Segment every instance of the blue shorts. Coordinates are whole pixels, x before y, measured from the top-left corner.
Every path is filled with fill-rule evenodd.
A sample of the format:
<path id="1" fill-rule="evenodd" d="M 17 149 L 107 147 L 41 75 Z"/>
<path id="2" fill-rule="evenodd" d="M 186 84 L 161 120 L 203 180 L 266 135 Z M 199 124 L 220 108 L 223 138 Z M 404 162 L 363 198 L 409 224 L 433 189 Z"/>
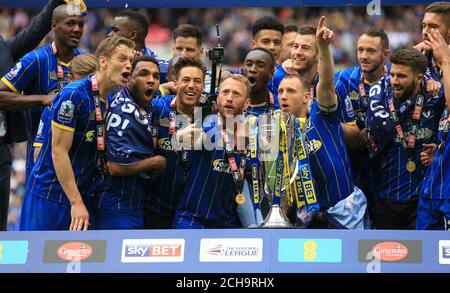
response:
<path id="1" fill-rule="evenodd" d="M 144 222 L 143 209 L 131 209 L 121 210 L 113 209 L 115 210 L 107 209 L 103 209 L 95 208 L 95 226 L 97 230 L 113 230 L 136 229 L 144 229 Z"/>
<path id="2" fill-rule="evenodd" d="M 27 195 L 24 198 L 21 211 L 20 227 L 20 231 L 56 230 L 69 230 L 71 221 L 71 206 L 52 201 L 39 197 Z"/>
<path id="3" fill-rule="evenodd" d="M 420 197 L 417 210 L 416 230 L 450 230 L 450 199 L 427 199 Z"/>
<path id="4" fill-rule="evenodd" d="M 71 221 L 71 206 L 53 201 L 48 200 L 40 197 L 27 195 L 24 198 L 21 211 L 20 226 L 20 231 L 60 230 L 69 230 Z M 89 230 L 93 229 L 93 223 L 92 208 L 86 204 L 90 217 L 89 223 L 90 221 Z"/>

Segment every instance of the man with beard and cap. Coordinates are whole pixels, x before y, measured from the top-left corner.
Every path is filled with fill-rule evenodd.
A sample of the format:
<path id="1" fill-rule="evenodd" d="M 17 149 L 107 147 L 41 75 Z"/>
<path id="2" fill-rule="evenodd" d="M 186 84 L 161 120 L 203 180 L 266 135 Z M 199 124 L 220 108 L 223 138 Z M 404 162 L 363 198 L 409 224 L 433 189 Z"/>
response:
<path id="1" fill-rule="evenodd" d="M 105 146 L 105 130 L 104 114 L 109 93 L 117 87 L 124 87 L 130 81 L 134 43 L 130 40 L 117 36 L 107 38 L 101 42 L 96 51 L 98 68 L 95 74 L 71 83 L 62 89 L 55 98 L 52 104 L 51 115 L 51 126 L 43 129 L 46 134 L 46 139 L 42 145 L 41 151 L 32 170 L 26 187 L 20 223 L 20 230 L 87 230 L 90 223 L 94 219 L 89 214 L 86 199 L 96 168 L 105 170 L 104 154 Z"/>
<path id="2" fill-rule="evenodd" d="M 106 120 L 106 144 L 105 157 L 109 171 L 103 179 L 103 185 L 96 189 L 95 200 L 95 228 L 100 230 L 115 229 L 144 229 L 143 209 L 146 196 L 146 182 L 151 172 L 164 172 L 165 158 L 161 156 L 155 156 L 154 147 L 153 118 L 154 113 L 151 101 L 159 86 L 160 79 L 158 62 L 154 57 L 140 56 L 133 61 L 131 72 L 131 79 L 127 86 L 109 98 L 109 105 Z"/>
<path id="3" fill-rule="evenodd" d="M 27 113 L 27 126 L 30 132 L 30 137 L 27 148 L 26 175 L 26 182 L 27 182 L 34 164 L 33 158 L 34 150 L 32 144 L 33 140 L 36 135 L 41 115 L 45 105 L 51 104 L 51 98 L 47 95 L 53 95 L 61 90 L 68 82 L 68 76 L 70 68 L 70 63 L 73 57 L 83 53 L 77 49 L 83 32 L 84 20 L 80 11 L 70 9 L 69 5 L 63 4 L 54 9 L 52 17 L 52 30 L 55 35 L 55 40 L 48 44 L 25 55 L 19 61 L 0 81 L 0 100 L 6 100 L 16 107 L 31 107 Z"/>
<path id="4" fill-rule="evenodd" d="M 421 163 L 421 154 L 429 152 L 430 144 L 435 141 L 444 104 L 443 90 L 436 96 L 427 93 L 424 78 L 427 68 L 427 58 L 415 49 L 401 49 L 390 56 L 391 65 L 390 75 L 382 78 L 380 82 L 372 87 L 370 91 L 369 106 L 366 116 L 366 124 L 368 135 L 368 142 L 371 158 L 381 162 L 381 191 L 371 216 L 376 228 L 381 229 L 416 229 L 416 214 L 420 185 L 428 162 Z"/>

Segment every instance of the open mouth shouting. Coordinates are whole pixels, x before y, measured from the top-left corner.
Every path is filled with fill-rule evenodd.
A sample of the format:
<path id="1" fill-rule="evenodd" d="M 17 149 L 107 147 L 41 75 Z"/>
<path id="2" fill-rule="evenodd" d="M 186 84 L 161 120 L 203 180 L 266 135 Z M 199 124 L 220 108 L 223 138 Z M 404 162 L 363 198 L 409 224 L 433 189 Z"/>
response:
<path id="1" fill-rule="evenodd" d="M 289 110 L 289 105 L 286 103 L 282 103 L 281 102 L 280 107 L 283 112 L 288 112 Z"/>
<path id="2" fill-rule="evenodd" d="M 144 94 L 146 99 L 151 99 L 153 95 L 154 91 L 153 88 L 148 88 L 145 92 Z"/>
<path id="3" fill-rule="evenodd" d="M 254 87 L 255 86 L 257 81 L 256 77 L 252 76 L 248 76 L 248 79 L 250 83 L 251 87 Z"/>
<path id="4" fill-rule="evenodd" d="M 233 115 L 234 113 L 234 108 L 232 104 L 226 104 L 222 107 L 224 108 L 225 115 Z"/>
<path id="5" fill-rule="evenodd" d="M 131 79 L 131 72 L 127 71 L 126 71 L 121 74 L 122 76 L 122 82 L 124 85 L 128 83 Z"/>

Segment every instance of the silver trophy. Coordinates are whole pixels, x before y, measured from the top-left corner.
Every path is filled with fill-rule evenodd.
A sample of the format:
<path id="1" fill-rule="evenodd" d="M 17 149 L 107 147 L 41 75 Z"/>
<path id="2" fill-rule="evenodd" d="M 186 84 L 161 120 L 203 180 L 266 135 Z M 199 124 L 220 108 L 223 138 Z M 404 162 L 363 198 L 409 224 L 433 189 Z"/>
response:
<path id="1" fill-rule="evenodd" d="M 293 226 L 289 221 L 281 207 L 282 198 L 286 197 L 291 203 L 293 194 L 293 183 L 298 171 L 297 157 L 295 153 L 295 141 L 296 137 L 295 124 L 295 116 L 284 113 L 278 110 L 273 113 L 263 114 L 259 115 L 258 148 L 258 156 L 260 168 L 259 176 L 260 174 L 261 194 L 267 197 L 271 206 L 268 214 L 260 227 L 265 228 L 292 228 Z"/>

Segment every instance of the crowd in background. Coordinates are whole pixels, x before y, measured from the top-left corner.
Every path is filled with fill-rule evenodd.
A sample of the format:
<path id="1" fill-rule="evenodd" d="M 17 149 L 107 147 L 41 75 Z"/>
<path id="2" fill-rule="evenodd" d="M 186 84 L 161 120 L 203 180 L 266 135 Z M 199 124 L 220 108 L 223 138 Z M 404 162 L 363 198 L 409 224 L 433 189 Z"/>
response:
<path id="1" fill-rule="evenodd" d="M 365 7 L 295 8 L 219 8 L 197 9 L 142 9 L 138 11 L 146 15 L 150 21 L 149 33 L 146 40 L 147 46 L 151 48 L 162 58 L 170 59 L 171 32 L 177 25 L 188 23 L 201 27 L 205 33 L 205 47 L 213 47 L 217 45 L 216 31 L 215 24 L 219 24 L 221 37 L 221 43 L 225 48 L 225 64 L 233 67 L 239 66 L 250 48 L 251 32 L 251 24 L 261 17 L 267 15 L 271 15 L 277 18 L 284 24 L 315 24 L 319 15 L 327 15 L 331 29 L 335 32 L 334 51 L 335 63 L 339 67 L 357 66 L 355 46 L 358 36 L 372 26 L 379 26 L 384 28 L 390 40 L 391 51 L 421 42 L 420 37 L 421 19 L 424 5 L 415 6 L 387 6 L 382 8 L 381 15 L 368 16 Z M 90 9 L 88 16 L 85 20 L 84 33 L 79 47 L 92 53 L 108 32 L 108 28 L 119 9 Z M 7 9 L 0 9 L 0 34 L 7 39 L 14 35 L 28 25 L 33 16 L 38 11 L 22 9 L 11 10 Z M 47 43 L 48 39 L 42 42 Z"/>
<path id="2" fill-rule="evenodd" d="M 278 18 L 283 24 L 315 24 L 319 15 L 327 15 L 331 29 L 335 32 L 335 38 L 333 46 L 336 69 L 357 65 L 355 46 L 358 36 L 373 25 L 383 27 L 389 37 L 391 50 L 407 47 L 420 42 L 420 37 L 421 18 L 424 6 L 390 6 L 382 8 L 382 14 L 377 16 L 368 16 L 365 7 L 302 8 L 228 8 L 190 9 L 140 9 L 139 11 L 147 15 L 150 22 L 149 33 L 146 40 L 146 44 L 164 59 L 170 59 L 171 53 L 171 32 L 177 26 L 184 23 L 188 23 L 201 27 L 205 33 L 205 49 L 217 46 L 215 23 L 219 24 L 221 37 L 221 44 L 225 49 L 224 65 L 228 67 L 239 67 L 250 47 L 251 35 L 251 24 L 261 17 L 267 15 L 271 15 Z M 20 214 L 20 209 L 25 188 L 25 169 L 26 143 L 14 146 L 14 161 L 12 168 L 10 206 L 8 220 L 8 230 L 18 230 Z M 83 36 L 79 48 L 92 52 L 104 38 L 115 15 L 121 9 L 90 9 L 85 23 Z M 33 17 L 39 11 L 26 9 L 0 9 L 0 34 L 7 40 L 29 25 Z M 41 44 L 47 43 L 53 37 L 49 35 Z"/>

